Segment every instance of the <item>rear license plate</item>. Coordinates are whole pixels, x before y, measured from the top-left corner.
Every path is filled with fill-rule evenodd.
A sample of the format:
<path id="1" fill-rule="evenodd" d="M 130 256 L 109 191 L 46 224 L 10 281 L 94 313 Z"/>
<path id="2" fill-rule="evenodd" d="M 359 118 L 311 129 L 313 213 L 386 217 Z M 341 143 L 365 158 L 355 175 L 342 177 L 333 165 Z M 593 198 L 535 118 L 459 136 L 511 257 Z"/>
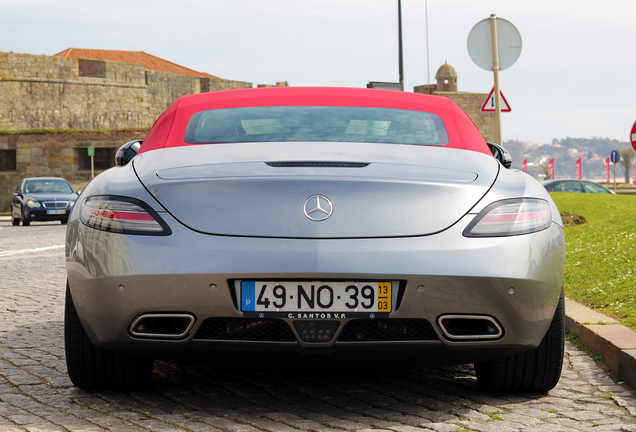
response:
<path id="1" fill-rule="evenodd" d="M 47 210 L 47 215 L 61 215 L 66 214 L 66 210 Z"/>
<path id="2" fill-rule="evenodd" d="M 387 313 L 392 311 L 392 287 L 391 282 L 353 282 L 285 281 L 281 282 L 263 281 L 241 281 L 241 299 L 242 311 L 247 312 L 376 312 Z"/>

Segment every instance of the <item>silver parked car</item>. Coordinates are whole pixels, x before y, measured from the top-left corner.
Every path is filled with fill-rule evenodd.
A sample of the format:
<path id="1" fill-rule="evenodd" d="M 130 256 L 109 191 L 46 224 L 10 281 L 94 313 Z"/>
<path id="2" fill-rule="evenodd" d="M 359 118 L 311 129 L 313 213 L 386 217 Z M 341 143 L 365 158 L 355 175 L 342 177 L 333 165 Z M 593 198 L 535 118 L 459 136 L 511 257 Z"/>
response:
<path id="1" fill-rule="evenodd" d="M 513 392 L 545 392 L 558 384 L 563 360 L 564 336 L 563 280 L 565 253 L 564 233 L 559 213 L 545 188 L 529 176 L 510 168 L 509 154 L 502 147 L 485 142 L 467 115 L 448 98 L 373 89 L 304 88 L 267 88 L 225 91 L 183 96 L 161 115 L 144 140 L 127 143 L 116 155 L 117 166 L 96 177 L 84 190 L 70 216 L 66 244 L 68 278 L 65 329 L 67 366 L 74 385 L 87 389 L 132 390 L 148 385 L 155 359 L 176 360 L 202 357 L 211 365 L 225 359 L 246 359 L 253 365 L 271 358 L 303 365 L 318 358 L 322 364 L 380 365 L 413 366 L 474 363 L 479 385 L 486 390 Z"/>

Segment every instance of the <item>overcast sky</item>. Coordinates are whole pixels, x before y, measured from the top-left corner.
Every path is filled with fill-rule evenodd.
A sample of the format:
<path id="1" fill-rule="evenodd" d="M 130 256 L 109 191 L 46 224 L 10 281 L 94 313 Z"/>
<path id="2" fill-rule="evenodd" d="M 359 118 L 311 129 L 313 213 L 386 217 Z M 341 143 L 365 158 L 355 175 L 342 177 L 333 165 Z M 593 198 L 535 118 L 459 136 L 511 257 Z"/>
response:
<path id="1" fill-rule="evenodd" d="M 52 55 L 69 47 L 143 51 L 196 70 L 229 79 L 271 84 L 287 80 L 291 86 L 334 86 L 365 87 L 368 81 L 398 81 L 397 0 L 138 0 L 0 0 L 0 51 Z M 627 141 L 632 124 L 636 121 L 636 9 L 634 0 L 540 0 L 524 1 L 502 0 L 428 0 L 429 67 L 428 62 L 425 0 L 402 0 L 405 90 L 412 91 L 414 86 L 434 82 L 435 71 L 446 61 L 457 70 L 459 91 L 488 93 L 493 85 L 492 73 L 478 68 L 467 53 L 467 37 L 473 25 L 493 13 L 513 23 L 522 35 L 523 47 L 519 61 L 500 74 L 502 91 L 513 111 L 502 114 L 503 138 L 548 143 L 554 138 L 577 137 L 604 137 Z"/>

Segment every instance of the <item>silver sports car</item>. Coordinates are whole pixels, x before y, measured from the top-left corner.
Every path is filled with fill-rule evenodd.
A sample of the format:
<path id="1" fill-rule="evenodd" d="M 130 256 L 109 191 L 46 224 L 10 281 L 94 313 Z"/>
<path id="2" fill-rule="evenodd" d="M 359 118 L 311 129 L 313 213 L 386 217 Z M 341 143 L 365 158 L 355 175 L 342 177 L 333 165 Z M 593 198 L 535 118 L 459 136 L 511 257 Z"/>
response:
<path id="1" fill-rule="evenodd" d="M 98 176 L 84 189 L 69 217 L 66 245 L 68 279 L 65 318 L 66 358 L 71 381 L 83 389 L 138 390 L 150 381 L 154 360 L 201 359 L 212 365 L 227 359 L 247 359 L 251 362 L 286 361 L 297 364 L 328 364 L 417 366 L 474 363 L 479 385 L 486 390 L 513 392 L 544 392 L 554 387 L 560 378 L 564 344 L 563 280 L 565 253 L 564 231 L 558 211 L 545 188 L 528 175 L 510 168 L 509 154 L 500 146 L 486 143 L 468 116 L 448 98 L 410 93 L 368 89 L 306 88 L 268 88 L 212 92 L 181 97 L 159 117 L 143 142 L 137 140 L 122 146 L 116 157 L 117 166 Z"/>

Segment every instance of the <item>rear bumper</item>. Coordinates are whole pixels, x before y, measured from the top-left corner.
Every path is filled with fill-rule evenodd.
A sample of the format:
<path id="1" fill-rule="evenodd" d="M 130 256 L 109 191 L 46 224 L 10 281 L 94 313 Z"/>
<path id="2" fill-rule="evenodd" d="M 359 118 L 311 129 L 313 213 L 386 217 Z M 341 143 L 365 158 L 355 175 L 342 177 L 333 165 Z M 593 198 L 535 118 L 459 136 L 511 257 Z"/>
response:
<path id="1" fill-rule="evenodd" d="M 425 357 L 434 354 L 434 363 L 469 362 L 479 358 L 534 348 L 539 344 L 551 321 L 562 289 L 565 251 L 563 228 L 553 224 L 548 230 L 528 235 L 502 238 L 465 238 L 460 234 L 473 217 L 468 216 L 446 231 L 432 236 L 384 239 L 320 240 L 247 238 L 204 235 L 185 228 L 167 214 L 161 214 L 174 232 L 170 237 L 129 236 L 92 230 L 73 219 L 69 227 L 66 254 L 70 289 L 81 320 L 93 343 L 102 346 L 136 349 L 177 356 L 210 348 L 229 351 L 257 350 L 261 352 L 283 351 L 302 355 L 307 352 L 332 356 L 344 353 L 387 351 L 420 353 Z M 197 338 L 201 325 L 208 318 L 244 319 L 244 314 L 239 309 L 234 281 L 245 279 L 278 279 L 293 280 L 390 280 L 399 282 L 399 303 L 387 319 L 427 320 L 435 336 L 427 340 L 343 342 L 340 337 L 346 325 L 358 318 L 282 316 L 278 319 L 287 326 L 293 338 L 290 342 L 207 339 Z M 129 327 L 135 318 L 147 313 L 175 313 L 192 315 L 196 322 L 184 338 L 177 340 L 149 340 L 131 336 Z M 491 316 L 503 329 L 503 334 L 495 340 L 448 340 L 439 325 L 438 318 L 446 314 Z M 330 342 L 304 342 L 295 326 L 295 321 L 338 321 L 338 328 Z"/>

